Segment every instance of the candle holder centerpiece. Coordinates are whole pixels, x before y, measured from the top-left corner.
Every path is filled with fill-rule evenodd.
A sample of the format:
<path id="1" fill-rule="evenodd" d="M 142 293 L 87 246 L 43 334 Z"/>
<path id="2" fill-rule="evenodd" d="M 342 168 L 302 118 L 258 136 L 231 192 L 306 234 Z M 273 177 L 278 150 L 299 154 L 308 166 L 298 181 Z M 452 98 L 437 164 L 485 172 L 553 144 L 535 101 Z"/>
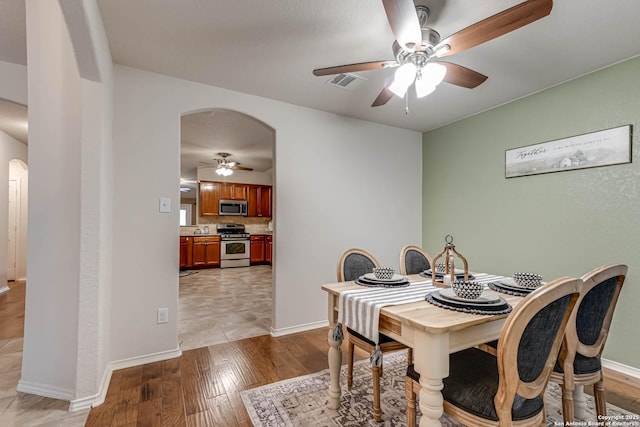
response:
<path id="1" fill-rule="evenodd" d="M 437 283 L 450 286 L 453 281 L 456 280 L 455 263 L 456 258 L 462 261 L 464 268 L 464 280 L 466 283 L 469 279 L 468 263 L 466 259 L 463 255 L 456 251 L 452 235 L 445 235 L 445 248 L 432 259 L 432 280 L 434 284 Z M 441 258 L 443 262 L 438 262 Z"/>

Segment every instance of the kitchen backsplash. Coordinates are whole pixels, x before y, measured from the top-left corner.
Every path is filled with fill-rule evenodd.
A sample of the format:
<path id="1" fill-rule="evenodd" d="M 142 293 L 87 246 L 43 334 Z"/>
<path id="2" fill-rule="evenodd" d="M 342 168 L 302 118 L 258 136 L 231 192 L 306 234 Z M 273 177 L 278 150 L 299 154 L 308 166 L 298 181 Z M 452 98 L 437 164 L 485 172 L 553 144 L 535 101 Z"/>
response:
<path id="1" fill-rule="evenodd" d="M 216 225 L 220 223 L 233 223 L 244 224 L 246 232 L 250 234 L 267 234 L 271 233 L 267 228 L 271 218 L 258 218 L 236 217 L 228 217 L 222 218 L 218 217 L 214 218 L 204 217 L 200 217 L 200 223 L 196 226 L 184 226 L 180 227 L 180 235 L 191 235 L 198 227 L 202 230 L 204 226 L 208 226 L 210 234 L 216 234 Z"/>

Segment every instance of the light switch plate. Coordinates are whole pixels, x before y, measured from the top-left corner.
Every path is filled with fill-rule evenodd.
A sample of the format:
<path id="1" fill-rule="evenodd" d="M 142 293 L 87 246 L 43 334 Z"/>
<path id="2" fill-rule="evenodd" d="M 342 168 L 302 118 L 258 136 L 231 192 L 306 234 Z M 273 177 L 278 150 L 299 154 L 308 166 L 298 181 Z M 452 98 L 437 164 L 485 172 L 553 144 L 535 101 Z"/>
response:
<path id="1" fill-rule="evenodd" d="M 171 199 L 167 197 L 161 197 L 159 200 L 159 212 L 162 213 L 170 213 L 171 211 Z"/>

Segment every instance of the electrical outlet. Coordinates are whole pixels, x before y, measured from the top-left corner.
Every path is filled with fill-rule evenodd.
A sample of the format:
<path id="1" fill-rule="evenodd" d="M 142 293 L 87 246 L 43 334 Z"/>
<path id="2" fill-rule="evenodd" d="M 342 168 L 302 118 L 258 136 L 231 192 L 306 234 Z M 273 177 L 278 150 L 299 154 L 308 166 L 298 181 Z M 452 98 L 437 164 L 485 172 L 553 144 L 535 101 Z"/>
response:
<path id="1" fill-rule="evenodd" d="M 157 311 L 157 323 L 159 324 L 163 324 L 168 323 L 168 317 L 169 315 L 168 308 L 158 308 Z"/>

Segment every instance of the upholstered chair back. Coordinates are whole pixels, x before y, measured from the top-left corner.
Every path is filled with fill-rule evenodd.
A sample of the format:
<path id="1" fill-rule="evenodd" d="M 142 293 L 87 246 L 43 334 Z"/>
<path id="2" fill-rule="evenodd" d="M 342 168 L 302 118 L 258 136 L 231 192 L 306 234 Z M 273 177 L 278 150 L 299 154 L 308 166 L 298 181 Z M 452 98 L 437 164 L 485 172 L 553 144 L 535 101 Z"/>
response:
<path id="1" fill-rule="evenodd" d="M 357 248 L 345 250 L 339 259 L 337 271 L 337 279 L 339 282 L 346 281 L 352 281 L 367 273 L 371 273 L 374 267 L 380 267 L 379 263 L 372 255 L 365 251 Z"/>
<path id="2" fill-rule="evenodd" d="M 500 385 L 494 401 L 497 414 L 502 413 L 501 419 L 510 419 L 513 408 L 522 408 L 528 405 L 536 406 L 534 401 L 542 398 L 561 345 L 568 321 L 579 296 L 579 291 L 583 283 L 581 279 L 564 278 L 555 280 L 531 293 L 516 307 L 505 323 L 498 342 L 497 355 L 498 370 L 500 374 Z"/>
<path id="3" fill-rule="evenodd" d="M 601 368 L 600 358 L 607 338 L 612 318 L 628 269 L 627 265 L 617 264 L 613 264 L 600 267 L 588 273 L 582 277 L 584 283 L 575 313 L 570 318 L 558 363 L 562 370 L 571 374 L 588 374 L 598 372 Z M 564 380 L 569 382 L 569 387 L 573 388 L 571 375 Z"/>
<path id="4" fill-rule="evenodd" d="M 431 263 L 432 259 L 428 253 L 418 246 L 409 245 L 404 247 L 403 247 L 400 253 L 400 274 L 405 275 L 417 274 L 431 268 Z"/>

